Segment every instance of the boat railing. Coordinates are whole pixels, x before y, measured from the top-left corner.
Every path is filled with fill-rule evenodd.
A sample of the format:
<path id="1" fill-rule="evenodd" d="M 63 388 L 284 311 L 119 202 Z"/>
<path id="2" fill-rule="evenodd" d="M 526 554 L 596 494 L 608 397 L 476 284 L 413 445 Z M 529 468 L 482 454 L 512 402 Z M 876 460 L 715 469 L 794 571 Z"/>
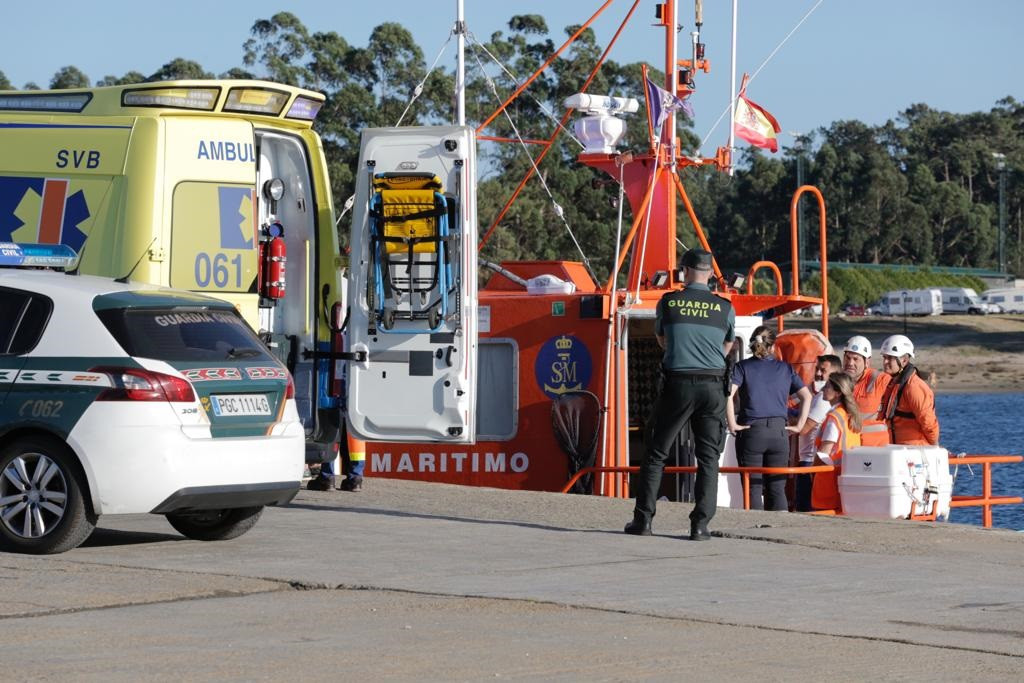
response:
<path id="1" fill-rule="evenodd" d="M 982 484 L 982 496 L 953 495 L 951 503 L 951 508 L 982 506 L 983 526 L 989 529 L 992 525 L 992 506 L 999 505 L 1024 503 L 1024 498 L 1017 496 L 992 496 L 992 487 L 991 466 L 995 464 L 1018 463 L 1024 460 L 1024 456 L 1016 455 L 970 454 L 963 454 L 955 455 L 951 454 L 949 460 L 950 466 L 971 465 L 979 464 L 983 467 Z"/>
<path id="2" fill-rule="evenodd" d="M 968 465 L 982 465 L 982 496 L 953 495 L 951 501 L 951 508 L 982 507 L 983 527 L 992 528 L 992 507 L 997 505 L 1018 504 L 1024 503 L 1024 498 L 1016 496 L 992 496 L 992 485 L 991 466 L 995 464 L 1018 463 L 1024 461 L 1024 456 L 1017 455 L 965 454 L 950 455 L 949 466 Z M 718 469 L 721 474 L 737 474 L 741 476 L 743 492 L 743 510 L 750 510 L 750 476 L 754 474 L 781 475 L 796 475 L 835 471 L 836 467 L 829 465 L 791 467 L 755 467 L 723 466 Z M 567 494 L 580 478 L 588 474 L 624 474 L 640 472 L 639 466 L 595 466 L 582 468 L 571 477 L 560 491 Z M 697 466 L 665 466 L 664 474 L 696 474 Z M 911 518 L 922 521 L 931 521 L 936 518 L 934 513 L 930 515 L 919 515 Z M 817 511 L 810 514 L 835 514 L 831 511 Z"/>
<path id="3" fill-rule="evenodd" d="M 827 230 L 826 209 L 823 195 L 817 187 L 810 185 L 803 185 L 796 190 L 791 201 L 790 211 L 791 235 L 792 293 L 796 295 L 800 295 L 799 241 L 800 239 L 798 214 L 799 202 L 803 194 L 810 193 L 816 198 L 819 211 L 819 260 L 821 264 L 819 290 L 821 301 L 822 313 L 821 317 L 823 334 L 827 339 L 829 335 L 829 318 L 827 268 Z"/>

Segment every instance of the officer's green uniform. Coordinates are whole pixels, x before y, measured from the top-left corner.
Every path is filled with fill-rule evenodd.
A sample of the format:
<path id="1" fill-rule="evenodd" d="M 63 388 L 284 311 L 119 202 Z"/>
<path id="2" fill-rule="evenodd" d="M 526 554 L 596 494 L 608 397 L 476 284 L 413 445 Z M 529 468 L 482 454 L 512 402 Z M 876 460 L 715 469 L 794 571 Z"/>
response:
<path id="1" fill-rule="evenodd" d="M 664 466 L 672 446 L 684 426 L 689 423 L 693 432 L 698 470 L 695 485 L 695 506 L 690 516 L 692 524 L 705 526 L 715 513 L 717 498 L 718 461 L 726 428 L 724 378 L 726 363 L 723 346 L 734 339 L 735 313 L 727 300 L 712 293 L 705 284 L 692 283 L 683 290 L 670 292 L 662 297 L 657 306 L 656 333 L 665 337 L 666 347 L 662 365 L 664 377 L 663 387 L 653 409 L 651 436 L 644 455 L 636 495 L 635 517 L 648 523 L 653 516 Z M 692 249 L 684 257 L 684 266 L 710 269 L 710 253 Z"/>

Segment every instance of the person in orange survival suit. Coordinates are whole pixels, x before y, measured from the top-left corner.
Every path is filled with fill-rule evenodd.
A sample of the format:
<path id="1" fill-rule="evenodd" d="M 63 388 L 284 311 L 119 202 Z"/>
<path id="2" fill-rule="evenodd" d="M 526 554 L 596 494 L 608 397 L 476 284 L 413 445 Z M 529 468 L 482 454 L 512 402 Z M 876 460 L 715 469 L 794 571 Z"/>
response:
<path id="1" fill-rule="evenodd" d="M 858 335 L 850 338 L 846 343 L 843 354 L 843 370 L 854 380 L 853 396 L 858 406 L 863 423 L 862 436 L 863 445 L 872 446 L 881 446 L 889 443 L 888 433 L 885 424 L 878 417 L 883 396 L 891 380 L 890 374 L 870 368 L 872 352 L 871 342 L 866 338 Z"/>
<path id="2" fill-rule="evenodd" d="M 892 378 L 883 399 L 879 417 L 885 419 L 892 443 L 908 445 L 937 445 L 939 437 L 939 426 L 934 407 L 934 394 L 930 386 L 918 373 L 911 361 L 914 355 L 914 346 L 910 339 L 903 335 L 892 335 L 882 342 L 883 368 Z"/>

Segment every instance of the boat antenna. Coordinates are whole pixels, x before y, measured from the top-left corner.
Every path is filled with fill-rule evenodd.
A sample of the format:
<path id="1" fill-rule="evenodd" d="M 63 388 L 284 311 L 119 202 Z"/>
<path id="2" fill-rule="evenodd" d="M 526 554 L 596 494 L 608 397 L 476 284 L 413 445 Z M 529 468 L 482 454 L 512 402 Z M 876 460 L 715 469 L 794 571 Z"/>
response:
<path id="1" fill-rule="evenodd" d="M 735 166 L 733 162 L 735 146 L 735 135 L 736 81 L 736 66 L 737 24 L 738 0 L 732 0 L 731 50 L 730 82 L 729 125 L 729 166 L 728 173 L 730 177 L 734 177 L 734 172 Z"/>
<path id="2" fill-rule="evenodd" d="M 453 32 L 457 37 L 457 57 L 456 80 L 456 123 L 460 126 L 465 126 L 465 50 L 466 26 L 464 15 L 464 0 L 456 0 L 457 8 L 457 17 Z"/>
<path id="3" fill-rule="evenodd" d="M 734 146 L 733 126 L 735 105 L 738 94 L 735 87 L 736 59 L 735 53 L 736 39 L 736 0 L 733 0 L 733 14 L 732 69 L 731 87 L 732 95 L 729 103 L 701 141 L 701 148 L 705 145 L 726 114 L 730 113 L 730 137 L 729 148 L 731 157 Z M 748 80 L 748 84 L 752 82 L 760 72 L 783 46 L 825 0 L 817 0 L 787 35 L 761 63 Z"/>
<path id="4" fill-rule="evenodd" d="M 115 278 L 116 282 L 124 284 L 127 283 L 130 277 L 134 272 L 155 242 L 157 238 L 154 236 L 150 243 L 149 243 L 131 269 L 128 273 L 121 277 Z"/>

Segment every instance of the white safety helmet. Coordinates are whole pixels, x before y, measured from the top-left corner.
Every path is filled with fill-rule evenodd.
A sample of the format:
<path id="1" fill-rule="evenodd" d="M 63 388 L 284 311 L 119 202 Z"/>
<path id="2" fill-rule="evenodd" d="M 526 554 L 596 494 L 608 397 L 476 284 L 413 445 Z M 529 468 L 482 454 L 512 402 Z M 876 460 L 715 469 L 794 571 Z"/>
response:
<path id="1" fill-rule="evenodd" d="M 912 359 L 914 356 L 914 346 L 911 340 L 906 336 L 897 334 L 886 338 L 882 343 L 880 351 L 883 355 L 890 356 L 901 357 L 908 354 Z"/>
<path id="2" fill-rule="evenodd" d="M 846 343 L 844 351 L 854 353 L 863 356 L 866 360 L 871 360 L 872 350 L 871 343 L 866 337 L 857 335 L 850 338 Z"/>

